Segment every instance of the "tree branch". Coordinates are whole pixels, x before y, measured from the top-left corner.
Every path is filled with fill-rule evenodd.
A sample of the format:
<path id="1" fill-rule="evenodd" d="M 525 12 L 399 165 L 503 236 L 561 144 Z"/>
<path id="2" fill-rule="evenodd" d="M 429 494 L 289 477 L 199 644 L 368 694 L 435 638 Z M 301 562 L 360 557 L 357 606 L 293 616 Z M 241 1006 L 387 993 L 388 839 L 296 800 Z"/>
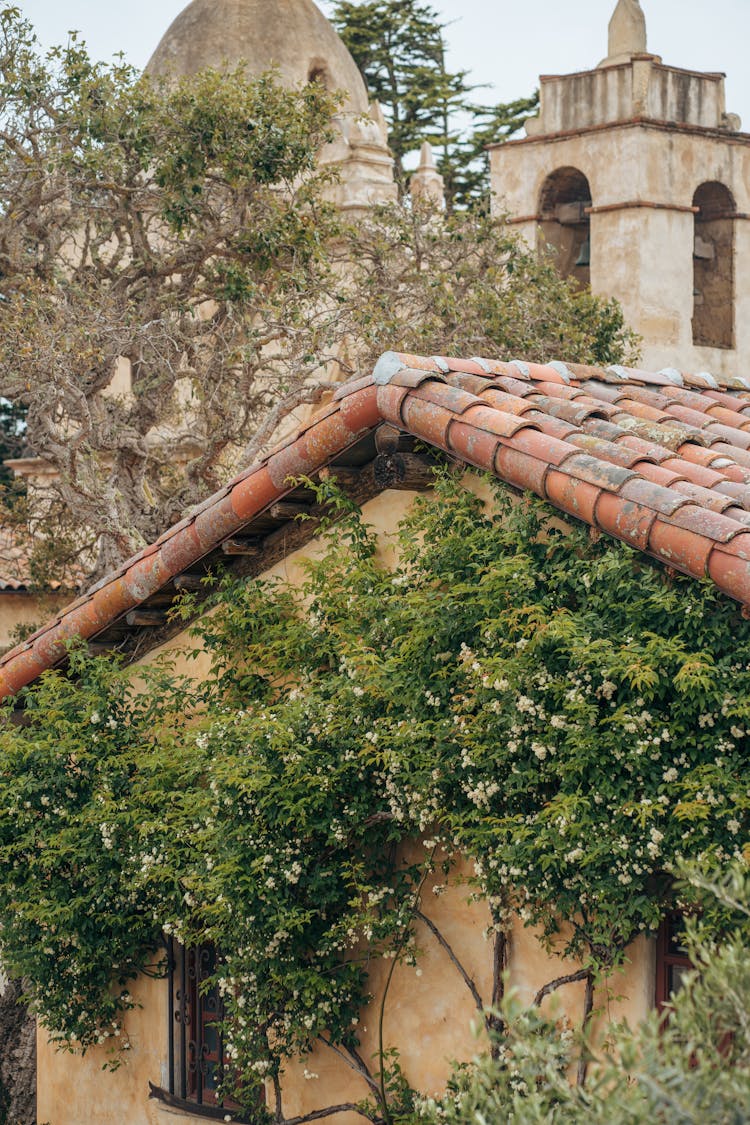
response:
<path id="1" fill-rule="evenodd" d="M 361 1106 L 354 1103 L 347 1102 L 338 1105 L 332 1106 L 300 1116 L 282 1119 L 279 1125 L 304 1125 L 304 1123 L 321 1119 L 337 1113 L 349 1111 L 354 1112 L 377 1125 L 381 1119 L 373 1116 L 365 1112 Z"/>
<path id="2" fill-rule="evenodd" d="M 549 982 L 539 990 L 534 999 L 533 1004 L 538 1007 L 545 997 L 565 985 L 589 979 L 591 975 L 590 970 L 586 969 L 582 969 L 572 973 L 559 977 Z"/>
<path id="3" fill-rule="evenodd" d="M 593 973 L 589 972 L 586 979 L 586 987 L 584 995 L 584 1006 L 582 1028 L 584 1035 L 577 1070 L 577 1086 L 585 1085 L 589 1060 L 589 1056 L 585 1036 L 593 1011 L 594 989 L 594 980 Z"/>
<path id="4" fill-rule="evenodd" d="M 376 1097 L 380 1098 L 380 1091 L 378 1086 L 365 1062 L 353 1048 L 347 1048 L 343 1050 L 321 1034 L 317 1037 L 344 1061 L 348 1066 L 362 1077 Z"/>
<path id="5" fill-rule="evenodd" d="M 452 963 L 459 973 L 470 992 L 478 1010 L 483 1013 L 485 1008 L 482 998 L 475 985 L 450 945 L 434 923 L 425 915 L 417 909 L 415 915 L 430 931 L 447 954 Z"/>
<path id="6" fill-rule="evenodd" d="M 493 946 L 493 981 L 491 1009 L 486 1018 L 485 1022 L 488 1032 L 500 1033 L 504 1030 L 505 1024 L 498 1011 L 504 997 L 504 975 L 508 967 L 509 953 L 509 939 L 504 931 L 497 930 Z M 491 1044 L 491 1056 L 496 1059 L 499 1055 L 499 1045 L 495 1039 Z"/>

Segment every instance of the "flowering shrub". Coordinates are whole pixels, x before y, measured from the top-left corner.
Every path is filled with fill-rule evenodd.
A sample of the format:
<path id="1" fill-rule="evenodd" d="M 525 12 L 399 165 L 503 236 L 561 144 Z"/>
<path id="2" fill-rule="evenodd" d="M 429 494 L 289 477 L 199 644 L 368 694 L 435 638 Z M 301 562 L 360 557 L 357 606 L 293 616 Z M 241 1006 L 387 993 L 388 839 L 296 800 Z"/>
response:
<path id="1" fill-rule="evenodd" d="M 0 935 L 3 964 L 29 981 L 33 1005 L 62 1042 L 85 1048 L 104 1039 L 120 1045 L 128 983 L 139 971 L 157 971 L 162 932 L 188 943 L 213 942 L 222 955 L 216 979 L 226 1006 L 225 1034 L 236 1077 L 234 1095 L 251 1107 L 260 1082 L 278 1083 L 285 1059 L 322 1043 L 346 1057 L 371 1092 L 359 1112 L 388 1122 L 410 1112 L 413 1100 L 394 1059 L 382 1049 L 374 1064 L 359 1052 L 358 1019 L 368 1000 L 368 963 L 374 954 L 414 962 L 417 918 L 441 941 L 421 894 L 426 876 L 438 870 L 445 884 L 460 853 L 476 862 L 472 892 L 488 901 L 494 926 L 498 990 L 508 911 L 516 910 L 553 940 L 565 922 L 564 951 L 580 958 L 587 981 L 621 961 L 627 944 L 641 931 L 652 931 L 675 898 L 669 872 L 679 859 L 743 863 L 749 817 L 750 629 L 737 608 L 709 585 L 674 576 L 628 548 L 560 524 L 539 501 L 511 501 L 500 486 L 492 510 L 447 472 L 438 479 L 436 496 L 416 500 L 399 531 L 399 563 L 390 570 L 377 561 L 374 536 L 339 495 L 323 556 L 310 562 L 299 590 L 277 580 L 226 583 L 194 631 L 214 662 L 207 679 L 182 680 L 167 663 L 140 671 L 138 682 L 112 659 L 73 654 L 74 680 L 50 672 L 27 694 L 28 722 L 0 732 Z"/>

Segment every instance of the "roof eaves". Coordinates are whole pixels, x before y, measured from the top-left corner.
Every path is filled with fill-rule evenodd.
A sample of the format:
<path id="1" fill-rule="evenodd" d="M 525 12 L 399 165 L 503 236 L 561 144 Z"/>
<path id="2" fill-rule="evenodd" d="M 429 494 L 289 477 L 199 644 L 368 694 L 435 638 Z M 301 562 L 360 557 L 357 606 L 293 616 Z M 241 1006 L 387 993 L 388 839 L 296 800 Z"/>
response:
<path id="1" fill-rule="evenodd" d="M 72 637 L 93 638 L 201 560 L 293 490 L 297 479 L 318 472 L 383 422 L 469 465 L 488 471 L 518 490 L 530 490 L 564 512 L 695 578 L 709 578 L 725 593 L 744 604 L 750 603 L 750 435 L 747 430 L 750 396 L 732 379 L 704 379 L 702 396 L 698 379 L 668 370 L 654 374 L 634 369 L 473 359 L 385 352 L 370 376 L 341 386 L 321 414 L 224 488 L 0 660 L 0 696 L 10 696 L 66 657 L 66 644 Z"/>

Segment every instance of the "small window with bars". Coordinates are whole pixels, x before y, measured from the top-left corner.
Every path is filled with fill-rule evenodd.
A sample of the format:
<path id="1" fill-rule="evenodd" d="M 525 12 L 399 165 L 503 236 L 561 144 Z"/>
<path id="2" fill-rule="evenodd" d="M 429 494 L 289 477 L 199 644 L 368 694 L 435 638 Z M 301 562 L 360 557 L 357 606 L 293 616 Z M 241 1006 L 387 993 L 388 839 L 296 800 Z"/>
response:
<path id="1" fill-rule="evenodd" d="M 167 1104 L 184 1109 L 196 1115 L 224 1119 L 229 1112 L 232 1121 L 240 1122 L 245 1120 L 236 1104 L 219 1093 L 227 1065 L 222 1026 L 224 1014 L 222 1001 L 217 986 L 206 983 L 214 976 L 217 965 L 217 951 L 211 943 L 186 948 L 170 938 L 167 947 L 167 970 L 169 1005 L 168 1020 L 168 1090 L 151 1087 L 151 1095 Z"/>

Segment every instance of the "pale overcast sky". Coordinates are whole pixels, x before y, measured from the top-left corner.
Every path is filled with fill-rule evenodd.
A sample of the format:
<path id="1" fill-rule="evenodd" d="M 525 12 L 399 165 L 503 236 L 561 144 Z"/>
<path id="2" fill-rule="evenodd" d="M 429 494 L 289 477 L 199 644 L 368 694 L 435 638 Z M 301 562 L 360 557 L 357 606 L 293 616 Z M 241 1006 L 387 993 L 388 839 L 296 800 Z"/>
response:
<path id="1" fill-rule="evenodd" d="M 447 33 L 453 68 L 470 70 L 473 80 L 491 87 L 479 100 L 508 100 L 530 93 L 540 73 L 561 73 L 589 68 L 606 56 L 607 24 L 616 0 L 452 0 L 431 0 L 446 21 L 452 21 Z M 641 0 L 648 22 L 649 48 L 670 64 L 688 68 L 727 72 L 727 110 L 742 115 L 744 127 L 750 131 L 750 67 L 747 60 L 750 41 L 750 0 Z M 136 67 L 142 67 L 173 18 L 187 5 L 184 0 L 51 0 L 20 0 L 21 9 L 34 25 L 45 47 L 63 41 L 69 29 L 81 30 L 93 55 L 104 59 L 121 50 Z M 319 0 L 320 6 L 329 12 L 331 3 Z"/>

